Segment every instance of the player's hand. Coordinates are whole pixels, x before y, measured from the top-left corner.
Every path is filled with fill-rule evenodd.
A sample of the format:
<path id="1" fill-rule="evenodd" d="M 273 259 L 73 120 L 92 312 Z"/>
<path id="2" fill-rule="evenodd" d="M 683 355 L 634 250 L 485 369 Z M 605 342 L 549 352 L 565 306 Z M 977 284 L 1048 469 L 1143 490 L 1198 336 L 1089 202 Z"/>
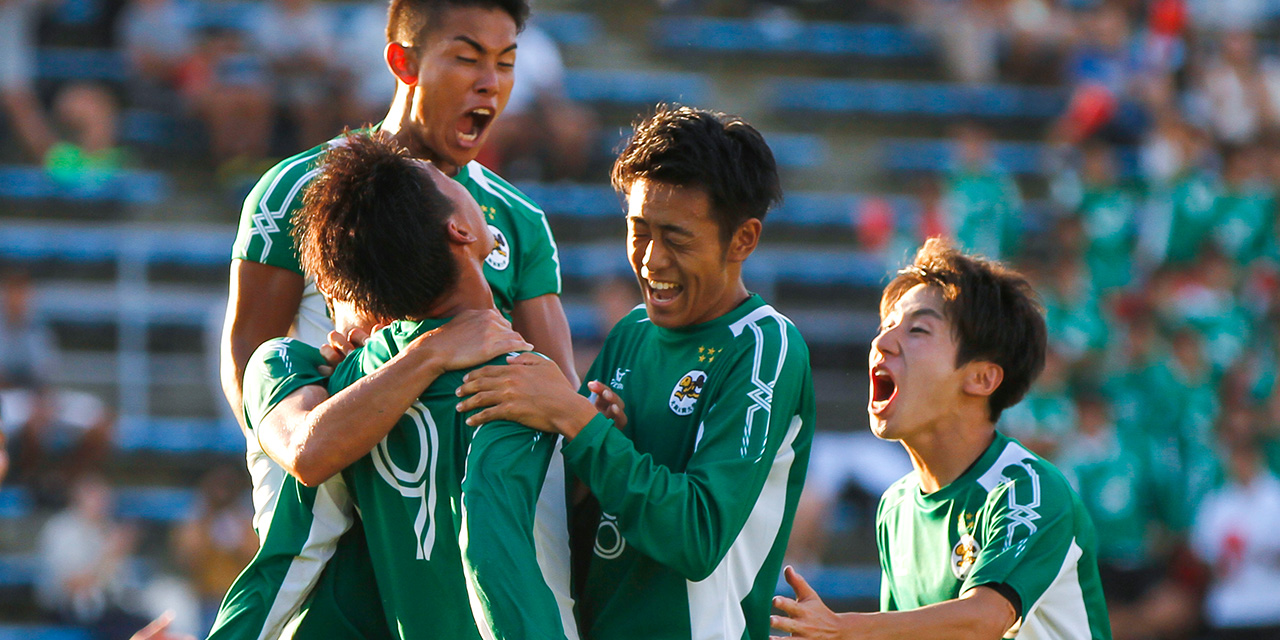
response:
<path id="1" fill-rule="evenodd" d="M 460 314 L 444 325 L 417 338 L 408 347 L 406 351 L 420 349 L 427 350 L 443 371 L 457 370 L 477 366 L 507 353 L 533 350 L 533 346 L 525 340 L 496 309 L 482 310 L 469 310 Z"/>
<path id="2" fill-rule="evenodd" d="M 142 629 L 131 636 L 130 640 L 195 640 L 192 636 L 185 634 L 176 634 L 168 631 L 168 627 L 172 623 L 174 616 L 173 611 L 166 611 Z"/>
<path id="3" fill-rule="evenodd" d="M 596 394 L 595 406 L 598 412 L 613 421 L 616 428 L 623 429 L 628 421 L 624 412 L 625 404 L 617 393 L 607 385 L 599 381 L 590 381 L 588 385 L 589 390 Z"/>
<path id="4" fill-rule="evenodd" d="M 484 408 L 466 420 L 468 425 L 476 426 L 497 420 L 507 420 L 541 431 L 561 434 L 571 438 L 597 414 L 596 407 L 590 401 L 575 393 L 557 364 L 535 353 L 525 353 L 508 357 L 509 366 L 488 366 L 468 373 L 456 394 L 465 399 L 456 406 L 459 413 Z"/>
<path id="5" fill-rule="evenodd" d="M 327 344 L 321 346 L 319 350 L 322 356 L 328 364 L 317 368 L 322 375 L 331 375 L 334 368 L 348 355 L 365 344 L 371 336 L 387 326 L 383 324 L 376 324 L 368 331 L 360 327 L 354 327 L 345 334 L 335 330 L 329 332 Z"/>
<path id="6" fill-rule="evenodd" d="M 842 618 L 833 612 L 825 605 L 817 594 L 795 569 L 789 566 L 784 570 L 784 576 L 797 595 L 795 600 L 777 595 L 773 600 L 773 606 L 787 615 L 783 616 L 773 615 L 770 620 L 772 628 L 789 633 L 794 638 L 802 638 L 818 640 L 836 640 L 844 637 L 842 629 Z M 776 640 L 783 640 L 775 636 Z"/>

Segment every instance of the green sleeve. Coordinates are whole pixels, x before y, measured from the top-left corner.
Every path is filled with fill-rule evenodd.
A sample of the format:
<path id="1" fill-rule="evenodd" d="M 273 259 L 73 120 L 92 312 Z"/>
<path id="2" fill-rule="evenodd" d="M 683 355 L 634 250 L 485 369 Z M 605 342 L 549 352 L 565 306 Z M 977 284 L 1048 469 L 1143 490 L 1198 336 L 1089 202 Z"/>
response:
<path id="1" fill-rule="evenodd" d="M 557 439 L 513 423 L 495 422 L 486 424 L 476 430 L 467 453 L 465 474 L 462 485 L 462 515 L 459 541 L 462 552 L 472 613 L 484 637 L 519 639 L 565 638 L 558 608 L 537 561 L 533 537 L 534 515 L 538 498 Z"/>
<path id="2" fill-rule="evenodd" d="M 813 428 L 812 385 L 806 350 L 791 348 L 781 368 L 777 359 L 783 350 L 765 347 L 753 363 L 754 349 L 742 349 L 720 391 L 703 400 L 712 403 L 701 424 L 696 448 L 683 474 L 655 463 L 650 455 L 638 453 L 630 439 L 599 415 L 562 449 L 569 468 L 586 483 L 606 513 L 617 515 L 622 536 L 644 554 L 695 582 L 710 576 L 733 543 L 755 505 L 784 441 L 793 442 L 796 450 L 809 445 Z M 776 372 L 778 376 L 769 393 L 761 393 L 752 379 L 759 372 Z M 661 429 L 661 425 L 636 425 L 643 429 Z"/>
<path id="3" fill-rule="evenodd" d="M 889 576 L 891 572 L 888 564 L 890 557 L 888 545 L 888 532 L 887 527 L 883 520 L 886 501 L 890 489 L 882 497 L 877 507 L 876 520 L 876 536 L 879 560 L 881 571 L 880 594 L 880 611 L 884 612 L 898 610 L 893 597 Z"/>
<path id="4" fill-rule="evenodd" d="M 326 363 L 316 348 L 291 338 L 277 338 L 265 342 L 256 349 L 246 366 L 243 385 L 243 409 L 246 423 L 251 430 L 255 430 L 262 420 L 280 401 L 299 388 L 309 385 L 326 385 L 326 377 L 319 373 L 318 367 Z"/>
<path id="5" fill-rule="evenodd" d="M 1010 480 L 992 491 L 986 502 L 984 524 L 978 534 L 982 536 L 981 547 L 971 573 L 961 587 L 960 594 L 978 586 L 1002 583 L 1013 589 L 1020 598 L 1022 610 L 1018 612 L 1020 618 L 1037 602 L 1058 576 L 1072 547 L 1079 544 L 1075 539 L 1076 517 L 1072 496 L 1063 479 L 1046 474 L 1042 468 L 1027 463 L 1008 467 L 1004 472 Z"/>
<path id="6" fill-rule="evenodd" d="M 515 300 L 525 300 L 548 294 L 561 294 L 561 275 L 557 246 L 545 216 L 541 211 L 531 210 L 528 218 L 520 221 L 522 234 L 521 243 L 521 271 L 516 283 Z"/>
<path id="7" fill-rule="evenodd" d="M 301 208 L 305 187 L 316 173 L 311 164 L 319 154 L 310 152 L 281 162 L 264 174 L 245 199 L 240 216 L 231 258 L 276 266 L 302 274 L 299 257 L 291 234 L 294 213 Z"/>

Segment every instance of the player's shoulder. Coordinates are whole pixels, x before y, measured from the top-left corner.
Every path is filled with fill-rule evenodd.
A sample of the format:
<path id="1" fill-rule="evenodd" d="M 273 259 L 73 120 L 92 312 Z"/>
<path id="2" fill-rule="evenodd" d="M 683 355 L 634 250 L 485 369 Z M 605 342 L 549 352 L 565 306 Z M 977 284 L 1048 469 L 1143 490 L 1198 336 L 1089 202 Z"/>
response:
<path id="1" fill-rule="evenodd" d="M 606 338 L 606 344 L 622 341 L 641 340 L 655 327 L 648 316 L 646 306 L 642 303 L 637 305 L 614 324 Z"/>
<path id="2" fill-rule="evenodd" d="M 988 500 L 1002 501 L 1010 491 L 1033 494 L 1041 504 L 1069 505 L 1077 500 L 1068 480 L 1058 467 L 1028 449 L 1016 439 L 997 433 L 995 447 L 998 451 L 973 480 L 988 496 Z"/>
<path id="3" fill-rule="evenodd" d="M 802 335 L 791 320 L 757 295 L 752 295 L 750 299 L 739 309 L 734 312 L 737 317 L 727 324 L 727 329 L 736 348 L 742 350 L 775 352 L 786 360 L 788 364 L 800 365 L 809 363 L 809 351 Z"/>
<path id="4" fill-rule="evenodd" d="M 259 345 L 251 357 L 249 363 L 250 368 L 255 366 L 271 374 L 286 374 L 302 369 L 314 370 L 317 365 L 326 363 L 319 349 L 300 340 L 288 337 L 280 337 L 268 340 Z"/>
<path id="5" fill-rule="evenodd" d="M 880 499 L 877 510 L 877 520 L 881 519 L 886 514 L 895 510 L 909 500 L 913 494 L 919 490 L 920 484 L 918 471 L 912 470 L 889 486 L 883 493 Z"/>
<path id="6" fill-rule="evenodd" d="M 320 161 L 323 155 L 333 144 L 335 140 L 330 140 L 280 161 L 265 172 L 252 189 L 246 199 L 245 211 L 251 211 L 264 206 L 268 208 L 286 208 L 300 200 L 302 189 L 320 172 Z"/>
<path id="7" fill-rule="evenodd" d="M 455 179 L 466 187 L 479 204 L 501 211 L 509 212 L 517 221 L 535 221 L 542 224 L 545 219 L 544 211 L 526 195 L 495 172 L 476 161 L 472 161 L 461 168 Z"/>

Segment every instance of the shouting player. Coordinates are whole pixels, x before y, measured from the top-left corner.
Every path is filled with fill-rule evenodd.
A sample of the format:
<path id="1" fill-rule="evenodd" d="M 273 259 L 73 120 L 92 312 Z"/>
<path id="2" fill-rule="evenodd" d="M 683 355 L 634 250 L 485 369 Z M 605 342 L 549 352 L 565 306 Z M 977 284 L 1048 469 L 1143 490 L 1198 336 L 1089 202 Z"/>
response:
<path id="1" fill-rule="evenodd" d="M 915 469 L 884 492 L 877 514 L 877 535 L 882 570 L 881 613 L 833 614 L 793 568 L 785 573 L 798 598 L 777 597 L 776 604 L 789 617 L 775 616 L 772 626 L 800 638 L 949 638 L 1045 640 L 1110 640 L 1110 630 L 1096 560 L 1096 534 L 1084 506 L 1057 468 L 994 429 L 1001 412 L 1019 401 L 1043 367 L 1046 333 L 1042 312 L 1026 279 L 998 264 L 963 254 L 935 238 L 919 249 L 914 261 L 885 288 L 880 305 L 881 328 L 870 349 L 870 422 L 876 436 L 903 443 Z"/>
<path id="2" fill-rule="evenodd" d="M 480 205 L 495 240 L 484 267 L 499 309 L 511 318 L 517 331 L 563 368 L 568 378 L 574 379 L 569 331 L 559 297 L 560 279 L 557 251 L 543 212 L 505 181 L 473 160 L 487 138 L 489 126 L 504 110 L 514 79 L 516 38 L 529 12 L 526 0 L 393 0 L 388 11 L 386 60 L 398 89 L 385 119 L 373 128 L 390 134 L 416 157 L 428 160 L 463 185 Z M 223 333 L 221 374 L 224 391 L 234 412 L 240 416 L 244 367 L 253 351 L 266 339 L 291 334 L 311 345 L 322 345 L 333 326 L 319 292 L 304 277 L 290 230 L 308 183 L 319 173 L 319 159 L 340 137 L 280 162 L 262 177 L 245 201 L 233 253 L 227 314 Z"/>
<path id="3" fill-rule="evenodd" d="M 630 259 L 645 301 L 614 327 L 589 372 L 587 389 L 616 409 L 602 416 L 590 400 L 567 389 L 555 367 L 526 354 L 511 360 L 522 366 L 488 367 L 469 373 L 459 395 L 476 394 L 459 404 L 462 411 L 488 406 L 468 422 L 508 419 L 565 436 L 564 460 L 599 502 L 597 507 L 576 505 L 575 523 L 586 519 L 592 535 L 573 551 L 589 554 L 584 567 L 575 560 L 580 627 L 584 636 L 599 640 L 631 638 L 765 638 L 768 633 L 770 604 L 809 457 L 815 410 L 808 350 L 794 324 L 745 288 L 741 270 L 760 239 L 763 217 L 781 195 L 774 157 L 760 134 L 742 119 L 685 107 L 663 108 L 641 123 L 612 170 L 615 187 L 626 196 Z"/>

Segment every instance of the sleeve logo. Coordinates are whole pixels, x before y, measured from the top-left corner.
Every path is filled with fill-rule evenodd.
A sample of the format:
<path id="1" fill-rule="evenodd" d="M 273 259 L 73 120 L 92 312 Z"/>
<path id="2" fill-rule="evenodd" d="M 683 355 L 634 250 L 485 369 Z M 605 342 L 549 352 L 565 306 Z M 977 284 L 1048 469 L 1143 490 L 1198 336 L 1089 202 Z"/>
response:
<path id="1" fill-rule="evenodd" d="M 669 401 L 669 406 L 674 413 L 681 416 L 686 416 L 691 414 L 696 403 L 699 398 L 706 380 L 706 373 L 699 370 L 693 370 L 683 376 L 674 388 Z"/>
<path id="2" fill-rule="evenodd" d="M 510 246 L 506 237 L 496 226 L 490 224 L 488 226 L 494 238 L 494 246 L 491 252 L 484 261 L 492 268 L 499 271 L 504 270 L 509 266 L 511 259 L 511 253 Z"/>
<path id="3" fill-rule="evenodd" d="M 950 557 L 950 567 L 957 580 L 965 580 L 971 571 L 980 550 L 979 546 L 972 535 L 967 533 L 962 535 L 956 545 L 952 546 Z"/>

